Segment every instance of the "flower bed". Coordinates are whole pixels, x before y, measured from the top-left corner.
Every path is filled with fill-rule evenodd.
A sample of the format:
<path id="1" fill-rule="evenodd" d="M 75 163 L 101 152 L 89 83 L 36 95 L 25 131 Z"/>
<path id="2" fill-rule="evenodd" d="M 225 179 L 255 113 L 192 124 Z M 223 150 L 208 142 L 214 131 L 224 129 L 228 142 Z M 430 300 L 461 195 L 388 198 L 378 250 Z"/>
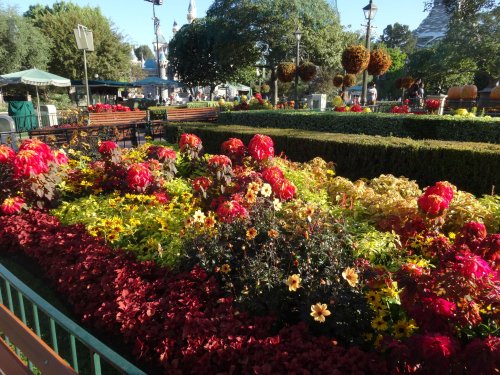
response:
<path id="1" fill-rule="evenodd" d="M 1 184 L 0 248 L 10 252 L 22 252 L 32 258 L 84 322 L 129 344 L 138 360 L 157 373 L 297 373 L 368 374 L 495 373 L 499 366 L 500 340 L 498 336 L 499 302 L 500 228 L 500 197 L 476 198 L 443 181 L 421 190 L 415 182 L 390 176 L 354 182 L 335 176 L 333 166 L 318 158 L 300 165 L 275 156 L 273 139 L 256 134 L 247 145 L 233 137 L 222 144 L 220 155 L 203 155 L 201 139 L 192 134 L 182 134 L 177 151 L 166 146 L 148 145 L 124 151 L 112 142 L 101 142 L 98 161 L 77 152 L 54 152 L 39 141 L 25 141 L 17 154 L 6 146 L 0 147 L 0 176 Z"/>

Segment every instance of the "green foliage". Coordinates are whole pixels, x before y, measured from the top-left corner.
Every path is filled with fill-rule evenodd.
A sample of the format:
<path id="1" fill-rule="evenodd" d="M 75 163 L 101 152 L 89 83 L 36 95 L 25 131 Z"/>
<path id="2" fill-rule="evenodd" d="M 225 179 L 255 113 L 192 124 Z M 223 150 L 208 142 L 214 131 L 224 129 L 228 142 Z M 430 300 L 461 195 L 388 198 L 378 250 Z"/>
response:
<path id="1" fill-rule="evenodd" d="M 404 25 L 397 23 L 392 25 L 388 25 L 383 31 L 383 33 L 380 37 L 380 41 L 384 43 L 388 48 L 396 48 L 400 49 L 403 53 L 408 53 L 412 52 L 415 48 L 417 39 L 413 34 L 408 25 Z"/>
<path id="2" fill-rule="evenodd" d="M 328 161 L 334 161 L 337 175 L 352 179 L 371 178 L 384 174 L 403 175 L 415 180 L 422 186 L 429 186 L 440 180 L 447 180 L 462 189 L 478 195 L 490 193 L 493 186 L 500 186 L 500 176 L 497 169 L 500 164 L 500 146 L 492 144 L 426 140 L 421 141 L 402 138 L 318 132 L 295 129 L 258 128 L 234 125 L 223 126 L 214 124 L 184 124 L 176 126 L 171 124 L 165 127 L 165 135 L 168 140 L 175 140 L 180 132 L 195 133 L 204 140 L 204 149 L 208 152 L 217 153 L 221 143 L 231 137 L 239 137 L 247 143 L 255 133 L 267 134 L 274 139 L 276 152 L 283 152 L 294 161 L 306 161 L 318 156 Z M 289 123 L 290 118 L 286 118 Z"/>
<path id="3" fill-rule="evenodd" d="M 18 15 L 14 9 L 10 8 L 3 8 L 0 2 L 0 74 L 4 74 L 36 67 L 39 69 L 46 69 L 51 56 L 51 41 L 36 28 L 31 21 Z"/>
<path id="4" fill-rule="evenodd" d="M 195 108 L 214 107 L 218 107 L 219 105 L 217 101 L 196 101 L 192 102 L 189 102 L 185 105 L 187 105 L 187 108 Z"/>
<path id="5" fill-rule="evenodd" d="M 81 7 L 75 4 L 62 1 L 55 4 L 51 7 L 34 6 L 24 15 L 34 23 L 51 42 L 53 50 L 58 52 L 53 54 L 48 65 L 50 71 L 56 74 L 73 79 L 82 79 L 84 74 L 82 67 L 83 52 L 77 49 L 73 31 L 77 24 L 82 24 L 93 31 L 93 35 L 95 51 L 87 53 L 88 76 L 92 77 L 96 74 L 111 80 L 128 80 L 130 66 L 129 62 L 130 46 L 123 41 L 123 37 L 115 31 L 109 20 L 101 13 L 100 9 L 87 6 Z"/>
<path id="6" fill-rule="evenodd" d="M 134 52 L 138 60 L 144 59 L 145 60 L 150 59 L 154 59 L 155 56 L 148 45 L 141 45 L 134 49 Z"/>

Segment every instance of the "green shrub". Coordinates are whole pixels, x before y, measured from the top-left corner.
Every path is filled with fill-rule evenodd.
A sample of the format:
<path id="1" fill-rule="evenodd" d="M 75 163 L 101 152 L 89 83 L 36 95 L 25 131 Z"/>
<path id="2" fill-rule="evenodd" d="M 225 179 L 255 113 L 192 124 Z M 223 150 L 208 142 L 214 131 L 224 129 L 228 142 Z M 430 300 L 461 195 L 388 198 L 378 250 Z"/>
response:
<path id="1" fill-rule="evenodd" d="M 500 143 L 500 119 L 494 118 L 473 118 L 445 116 L 418 115 L 398 115 L 382 113 L 354 113 L 287 111 L 241 111 L 237 112 L 224 112 L 219 115 L 218 123 L 228 125 L 236 124 L 261 128 L 277 128 L 298 129 L 336 133 L 376 135 L 383 136 L 408 137 L 414 139 L 430 139 L 475 142 Z"/>
<path id="2" fill-rule="evenodd" d="M 361 178 L 373 178 L 383 174 L 391 174 L 397 176 L 404 176 L 417 181 L 420 186 L 428 186 L 440 180 L 448 180 L 459 188 L 478 195 L 491 193 L 493 186 L 500 187 L 500 175 L 497 170 L 500 163 L 500 145 L 481 143 L 474 143 L 428 140 L 416 140 L 401 138 L 346 134 L 313 132 L 295 129 L 262 129 L 236 125 L 228 126 L 198 123 L 165 126 L 166 139 L 174 143 L 181 132 L 188 132 L 196 134 L 204 140 L 204 147 L 207 152 L 218 153 L 221 143 L 231 137 L 238 137 L 247 143 L 255 133 L 261 133 L 271 136 L 274 140 L 277 153 L 283 152 L 293 161 L 307 161 L 318 156 L 335 163 L 335 169 L 338 175 L 354 180 Z"/>
<path id="3" fill-rule="evenodd" d="M 218 102 L 214 101 L 199 101 L 195 102 L 188 102 L 187 104 L 187 108 L 194 108 L 211 107 L 215 107 L 219 106 Z"/>
<path id="4" fill-rule="evenodd" d="M 162 106 L 153 106 L 148 108 L 149 114 L 149 118 L 152 120 L 166 120 L 167 118 L 167 113 L 168 107 Z"/>

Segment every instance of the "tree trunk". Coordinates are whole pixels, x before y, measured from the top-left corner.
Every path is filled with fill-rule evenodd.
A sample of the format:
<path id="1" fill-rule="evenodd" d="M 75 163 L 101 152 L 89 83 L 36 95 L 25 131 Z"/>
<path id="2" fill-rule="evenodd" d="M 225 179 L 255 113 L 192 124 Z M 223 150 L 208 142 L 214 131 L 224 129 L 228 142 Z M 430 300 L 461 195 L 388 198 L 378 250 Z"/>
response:
<path id="1" fill-rule="evenodd" d="M 277 68 L 275 67 L 273 67 L 271 71 L 271 81 L 272 85 L 271 89 L 272 93 L 272 102 L 273 106 L 276 106 L 278 102 L 278 87 Z"/>

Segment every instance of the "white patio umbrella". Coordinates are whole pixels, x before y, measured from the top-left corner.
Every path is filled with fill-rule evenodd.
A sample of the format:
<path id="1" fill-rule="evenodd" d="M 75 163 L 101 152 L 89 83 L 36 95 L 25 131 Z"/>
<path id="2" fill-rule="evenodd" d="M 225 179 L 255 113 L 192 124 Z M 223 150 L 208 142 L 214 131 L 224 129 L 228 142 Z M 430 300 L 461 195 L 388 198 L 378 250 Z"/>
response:
<path id="1" fill-rule="evenodd" d="M 60 76 L 34 68 L 32 69 L 0 75 L 0 86 L 11 84 L 21 84 L 34 85 L 36 89 L 37 101 L 38 123 L 41 127 L 40 102 L 38 90 L 38 86 L 49 86 L 66 87 L 71 85 L 71 80 Z"/>

